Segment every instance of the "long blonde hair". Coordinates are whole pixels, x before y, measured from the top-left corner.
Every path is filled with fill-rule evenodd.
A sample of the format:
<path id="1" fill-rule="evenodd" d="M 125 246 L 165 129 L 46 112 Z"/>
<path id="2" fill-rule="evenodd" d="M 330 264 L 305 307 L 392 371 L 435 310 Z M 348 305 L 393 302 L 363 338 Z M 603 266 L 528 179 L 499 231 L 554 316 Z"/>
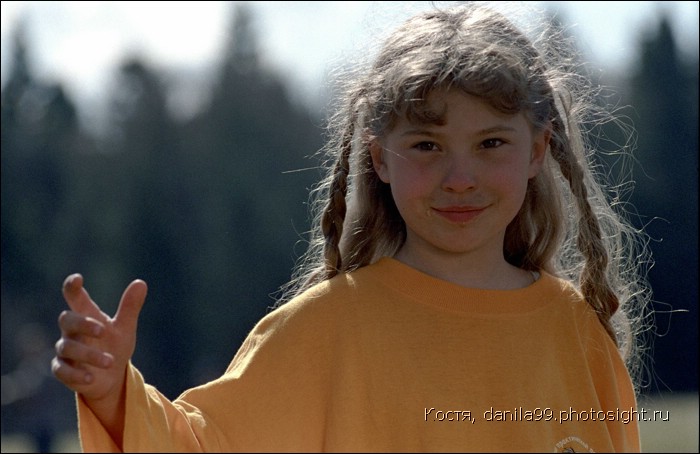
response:
<path id="1" fill-rule="evenodd" d="M 406 239 L 406 227 L 392 199 L 390 187 L 379 179 L 372 166 L 367 137 L 384 135 L 401 115 L 419 118 L 428 95 L 438 88 L 456 88 L 480 97 L 504 113 L 524 112 L 535 130 L 551 126 L 552 135 L 543 171 L 529 182 L 526 198 L 520 211 L 507 228 L 503 254 L 509 263 L 527 270 L 543 270 L 574 282 L 622 353 L 632 374 L 638 372 L 640 318 L 650 297 L 644 271 L 650 260 L 644 235 L 627 221 L 621 205 L 594 165 L 595 150 L 587 130 L 605 121 L 615 121 L 614 116 L 596 104 L 596 94 L 587 78 L 579 75 L 571 49 L 556 26 L 542 31 L 541 39 L 531 40 L 500 13 L 486 7 L 469 5 L 442 10 L 436 9 L 416 15 L 391 34 L 370 68 L 348 79 L 340 95 L 338 108 L 329 121 L 330 139 L 325 148 L 329 173 L 312 194 L 314 221 L 309 247 L 280 301 L 280 305 L 318 283 L 395 254 Z"/>

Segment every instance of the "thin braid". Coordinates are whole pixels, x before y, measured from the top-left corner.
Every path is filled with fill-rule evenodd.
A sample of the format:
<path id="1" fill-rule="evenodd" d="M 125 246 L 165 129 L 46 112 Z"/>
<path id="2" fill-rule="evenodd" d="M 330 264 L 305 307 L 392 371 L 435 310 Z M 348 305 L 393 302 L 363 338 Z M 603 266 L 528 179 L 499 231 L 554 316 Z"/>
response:
<path id="1" fill-rule="evenodd" d="M 583 169 L 576 160 L 569 146 L 561 140 L 556 140 L 551 149 L 552 155 L 559 165 L 562 174 L 569 183 L 572 193 L 576 199 L 581 219 L 578 229 L 577 245 L 585 260 L 580 279 L 581 292 L 586 300 L 594 309 L 604 327 L 614 342 L 618 344 L 617 336 L 610 320 L 619 308 L 619 299 L 612 289 L 607 277 L 607 270 L 609 259 L 603 240 L 601 228 L 588 200 L 588 191 L 585 185 Z M 558 116 L 553 122 L 553 127 L 557 137 L 563 134 L 564 128 L 561 118 Z"/>
<path id="2" fill-rule="evenodd" d="M 354 132 L 354 122 L 350 122 L 343 133 L 340 145 L 341 152 L 334 166 L 332 182 L 329 188 L 328 202 L 323 212 L 321 223 L 321 228 L 324 238 L 325 279 L 329 279 L 336 275 L 342 268 L 343 264 L 339 245 L 343 230 L 343 226 L 347 210 L 346 196 L 347 192 L 349 169 L 349 160 Z"/>

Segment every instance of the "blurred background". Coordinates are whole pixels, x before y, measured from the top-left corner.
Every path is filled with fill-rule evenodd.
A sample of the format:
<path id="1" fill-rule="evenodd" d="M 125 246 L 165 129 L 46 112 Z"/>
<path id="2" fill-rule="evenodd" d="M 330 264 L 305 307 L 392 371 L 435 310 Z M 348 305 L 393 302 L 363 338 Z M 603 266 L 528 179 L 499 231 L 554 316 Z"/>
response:
<path id="1" fill-rule="evenodd" d="M 350 64 L 383 30 L 417 10 L 430 7 L 429 2 L 2 2 L 2 117 L 1 138 L 2 206 L 1 286 L 2 452 L 65 452 L 77 450 L 74 396 L 50 376 L 49 362 L 59 334 L 55 320 L 64 307 L 60 283 L 69 273 L 82 272 L 89 292 L 107 313 L 113 313 L 124 287 L 136 277 L 148 281 L 150 291 L 140 319 L 135 364 L 168 398 L 221 374 L 254 324 L 265 315 L 304 249 L 308 220 L 307 193 L 320 176 L 316 154 L 326 138 L 323 128 L 330 93 L 332 68 Z M 698 452 L 698 2 L 540 2 L 575 38 L 594 69 L 593 78 L 619 92 L 610 102 L 637 128 L 635 161 L 623 170 L 610 161 L 610 173 L 630 172 L 637 185 L 628 195 L 634 224 L 647 230 L 655 264 L 648 275 L 654 291 L 654 322 L 641 402 L 645 408 L 662 411 L 666 420 L 642 424 L 643 450 Z M 617 133 L 610 131 L 600 145 L 612 149 Z"/>

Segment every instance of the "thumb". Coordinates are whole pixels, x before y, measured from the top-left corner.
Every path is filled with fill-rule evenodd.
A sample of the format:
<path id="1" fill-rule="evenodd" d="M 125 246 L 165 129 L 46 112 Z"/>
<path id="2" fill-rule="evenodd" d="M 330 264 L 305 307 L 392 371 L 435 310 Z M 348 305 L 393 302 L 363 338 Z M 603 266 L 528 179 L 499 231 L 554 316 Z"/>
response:
<path id="1" fill-rule="evenodd" d="M 134 280 L 125 290 L 120 301 L 117 311 L 114 318 L 114 324 L 120 328 L 132 331 L 136 331 L 137 322 L 142 307 L 145 301 L 147 290 L 147 286 L 145 282 L 141 280 Z"/>

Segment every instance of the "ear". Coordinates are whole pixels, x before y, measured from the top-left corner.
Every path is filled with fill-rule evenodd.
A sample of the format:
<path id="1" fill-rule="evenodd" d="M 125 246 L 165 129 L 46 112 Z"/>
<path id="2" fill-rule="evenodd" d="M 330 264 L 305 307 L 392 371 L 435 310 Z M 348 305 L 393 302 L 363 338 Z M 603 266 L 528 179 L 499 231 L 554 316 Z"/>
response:
<path id="1" fill-rule="evenodd" d="M 541 130 L 535 133 L 533 137 L 533 142 L 530 160 L 528 176 L 529 178 L 533 178 L 538 175 L 542 168 L 549 145 L 551 134 L 551 125 L 548 124 Z"/>
<path id="2" fill-rule="evenodd" d="M 374 169 L 377 174 L 381 180 L 385 183 L 389 183 L 389 174 L 387 164 L 385 160 L 384 153 L 384 149 L 376 137 L 369 140 L 369 149 Z"/>

